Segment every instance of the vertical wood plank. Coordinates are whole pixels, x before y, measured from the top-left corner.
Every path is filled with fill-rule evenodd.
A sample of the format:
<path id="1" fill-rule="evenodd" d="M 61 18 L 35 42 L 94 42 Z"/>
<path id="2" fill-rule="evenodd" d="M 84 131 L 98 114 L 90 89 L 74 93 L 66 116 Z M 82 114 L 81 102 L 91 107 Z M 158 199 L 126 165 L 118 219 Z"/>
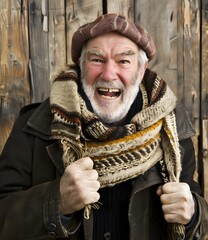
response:
<path id="1" fill-rule="evenodd" d="M 29 54 L 28 49 L 28 10 L 27 1 L 7 0 L 9 1 L 3 0 L 0 3 L 0 73 L 0 153 L 9 134 L 14 121 L 18 114 L 21 107 L 22 107 L 30 102 L 30 88 L 28 78 L 28 58 Z"/>
<path id="2" fill-rule="evenodd" d="M 203 194 L 206 200 L 208 201 L 208 178 L 207 174 L 208 164 L 208 120 L 206 119 L 205 121 L 205 118 L 202 122 L 203 134 L 203 147 L 202 151 L 203 163 L 203 175 L 202 173 L 203 181 Z"/>
<path id="3" fill-rule="evenodd" d="M 119 13 L 117 14 L 123 15 L 127 17 L 132 20 L 134 20 L 134 0 L 124 0 L 116 1 L 108 0 L 107 3 L 107 9 L 108 13 Z"/>
<path id="4" fill-rule="evenodd" d="M 42 12 L 42 0 L 29 0 L 29 27 L 30 49 L 30 63 L 31 79 L 32 93 L 31 91 L 32 98 L 32 102 L 36 102 L 43 101 L 49 94 L 49 77 L 50 73 L 49 68 L 49 58 L 48 37 L 48 33 L 44 29 L 43 24 L 44 16 L 49 13 Z"/>
<path id="5" fill-rule="evenodd" d="M 183 99 L 185 108 L 192 123 L 194 127 L 197 132 L 197 135 L 199 135 L 199 120 L 200 118 L 199 114 L 200 104 L 200 63 L 199 58 L 200 60 L 200 0 L 183 0 L 184 12 L 184 22 L 183 27 L 184 31 L 183 35 L 184 41 L 184 52 L 183 50 L 184 56 L 184 91 Z"/>
<path id="6" fill-rule="evenodd" d="M 202 0 L 202 38 L 201 36 L 202 41 L 202 45 L 201 50 L 202 48 L 201 57 L 202 64 L 201 73 L 201 107 L 202 129 L 202 133 L 201 131 L 202 139 L 202 155 L 203 171 L 202 175 L 203 179 L 203 185 L 204 195 L 208 202 L 208 175 L 207 171 L 208 167 L 208 67 L 207 63 L 208 55 L 208 0 Z"/>
<path id="7" fill-rule="evenodd" d="M 202 57 L 201 55 L 202 63 L 202 67 L 201 72 L 202 76 L 201 91 L 201 107 L 202 119 L 208 119 L 208 66 L 207 62 L 208 56 L 208 0 L 203 0 L 202 3 L 202 48 L 201 46 L 202 52 L 201 51 Z"/>
<path id="8" fill-rule="evenodd" d="M 178 102 L 180 105 L 184 105 L 184 41 L 183 37 L 184 31 L 184 14 L 183 16 L 184 10 L 184 5 L 182 4 L 183 0 L 180 0 L 180 2 L 178 6 L 178 24 L 177 22 L 178 29 L 178 33 L 177 50 L 177 60 L 178 58 L 177 67 L 177 79 L 178 77 L 177 86 L 177 92 Z"/>
<path id="9" fill-rule="evenodd" d="M 191 121 L 198 133 L 199 131 L 199 97 L 200 75 L 200 69 L 199 62 L 200 50 L 199 11 L 199 0 L 195 0 L 191 1 L 187 0 L 161 0 L 159 5 L 155 0 L 139 0 L 135 2 L 135 20 L 143 26 L 152 36 L 155 42 L 157 49 L 157 56 L 150 64 L 150 68 L 156 71 L 166 81 L 177 96 L 179 104 L 183 105 Z"/>
<path id="10" fill-rule="evenodd" d="M 65 14 L 65 1 L 63 0 L 55 1 L 57 0 L 50 0 L 49 3 L 49 33 L 48 31 L 49 37 L 49 41 L 48 45 L 49 49 L 49 69 L 50 75 L 54 69 L 57 65 L 62 65 L 66 63 L 66 35 Z"/>
<path id="11" fill-rule="evenodd" d="M 150 64 L 150 68 L 159 73 L 160 76 L 168 83 L 175 93 L 177 93 L 177 37 L 178 39 L 177 30 L 177 0 L 161 0 L 159 5 L 157 1 L 151 0 L 140 0 L 135 2 L 135 20 L 140 24 L 150 33 L 154 40 L 157 49 L 157 53 L 156 57 Z"/>
<path id="12" fill-rule="evenodd" d="M 85 0 L 81 1 L 75 0 L 77 1 L 70 0 L 66 0 L 66 14 L 67 34 L 66 36 L 67 40 L 67 63 L 70 64 L 72 63 L 71 56 L 71 41 L 73 34 L 78 28 L 80 26 L 88 22 L 94 21 L 98 16 L 102 15 L 103 11 L 102 6 L 102 0 L 95 0 L 97 1 L 89 0 Z"/>

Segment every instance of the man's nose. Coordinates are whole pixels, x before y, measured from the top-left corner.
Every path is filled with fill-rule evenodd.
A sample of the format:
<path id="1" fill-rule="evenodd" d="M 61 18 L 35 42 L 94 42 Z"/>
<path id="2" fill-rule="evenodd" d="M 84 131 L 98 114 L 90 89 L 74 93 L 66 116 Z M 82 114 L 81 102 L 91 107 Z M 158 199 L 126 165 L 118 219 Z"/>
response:
<path id="1" fill-rule="evenodd" d="M 104 81 L 111 81 L 116 79 L 117 77 L 117 69 L 118 71 L 116 64 L 114 62 L 110 61 L 108 62 L 106 62 L 103 67 L 103 70 L 101 75 L 101 79 Z"/>

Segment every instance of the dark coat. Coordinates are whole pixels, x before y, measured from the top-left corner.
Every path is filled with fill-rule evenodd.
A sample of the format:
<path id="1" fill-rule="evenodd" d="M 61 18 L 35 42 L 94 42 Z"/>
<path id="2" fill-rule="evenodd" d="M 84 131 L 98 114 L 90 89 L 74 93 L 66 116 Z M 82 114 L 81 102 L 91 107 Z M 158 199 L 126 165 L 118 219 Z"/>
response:
<path id="1" fill-rule="evenodd" d="M 64 170 L 63 165 L 61 160 L 62 152 L 58 145 L 58 143 L 50 138 L 50 125 L 52 118 L 48 101 L 40 105 L 31 105 L 23 109 L 19 117 L 15 123 L 11 134 L 6 144 L 0 159 L 0 240 L 46 239 L 55 238 L 64 239 L 67 235 L 69 239 L 92 240 L 92 217 L 88 220 L 84 220 L 81 211 L 75 214 L 66 230 L 61 223 L 61 217 L 58 210 L 59 198 L 59 186 L 60 178 Z M 129 203 L 130 240 L 156 240 L 167 239 L 166 234 L 166 224 L 163 218 L 160 201 L 156 194 L 156 187 L 163 182 L 156 167 L 154 167 L 135 180 Z M 179 135 L 183 159 L 182 161 L 183 169 L 181 177 L 181 181 L 187 182 L 192 190 L 196 200 L 197 214 L 195 221 L 187 229 L 186 234 L 186 239 L 202 239 L 202 237 L 208 229 L 208 209 L 207 204 L 203 198 L 198 195 L 200 193 L 199 186 L 192 180 L 195 166 L 194 151 L 191 139 L 193 132 L 188 123 L 185 123 L 184 117 L 182 121 L 178 123 L 179 127 Z"/>

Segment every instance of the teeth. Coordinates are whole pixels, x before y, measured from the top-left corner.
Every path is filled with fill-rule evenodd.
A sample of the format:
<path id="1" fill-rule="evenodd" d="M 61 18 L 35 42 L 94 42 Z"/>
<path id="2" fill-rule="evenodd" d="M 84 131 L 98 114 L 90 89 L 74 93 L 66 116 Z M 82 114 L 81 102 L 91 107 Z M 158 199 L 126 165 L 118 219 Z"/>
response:
<path id="1" fill-rule="evenodd" d="M 108 92 L 120 92 L 120 90 L 118 89 L 113 89 L 103 88 L 99 88 L 99 91 Z"/>
<path id="2" fill-rule="evenodd" d="M 102 95 L 102 98 L 108 99 L 112 99 L 117 97 L 113 97 Z"/>
<path id="3" fill-rule="evenodd" d="M 109 89 L 109 92 L 119 92 L 119 89 Z"/>
<path id="4" fill-rule="evenodd" d="M 107 92 L 109 90 L 105 88 L 99 88 L 98 90 L 100 91 Z"/>

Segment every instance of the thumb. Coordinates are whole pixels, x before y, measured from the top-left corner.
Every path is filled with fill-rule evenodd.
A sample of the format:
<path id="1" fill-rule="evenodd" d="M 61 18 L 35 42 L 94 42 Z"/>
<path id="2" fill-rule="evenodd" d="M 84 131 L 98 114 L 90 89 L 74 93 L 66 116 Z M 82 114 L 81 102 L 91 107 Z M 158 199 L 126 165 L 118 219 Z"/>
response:
<path id="1" fill-rule="evenodd" d="M 162 185 L 160 185 L 157 189 L 156 194 L 159 196 L 161 196 L 163 192 L 162 191 Z"/>
<path id="2" fill-rule="evenodd" d="M 86 157 L 79 159 L 75 162 L 73 163 L 76 164 L 79 166 L 80 170 L 81 168 L 84 172 L 85 170 L 89 170 L 93 169 L 93 164 L 94 164 L 91 158 L 87 157 Z"/>

